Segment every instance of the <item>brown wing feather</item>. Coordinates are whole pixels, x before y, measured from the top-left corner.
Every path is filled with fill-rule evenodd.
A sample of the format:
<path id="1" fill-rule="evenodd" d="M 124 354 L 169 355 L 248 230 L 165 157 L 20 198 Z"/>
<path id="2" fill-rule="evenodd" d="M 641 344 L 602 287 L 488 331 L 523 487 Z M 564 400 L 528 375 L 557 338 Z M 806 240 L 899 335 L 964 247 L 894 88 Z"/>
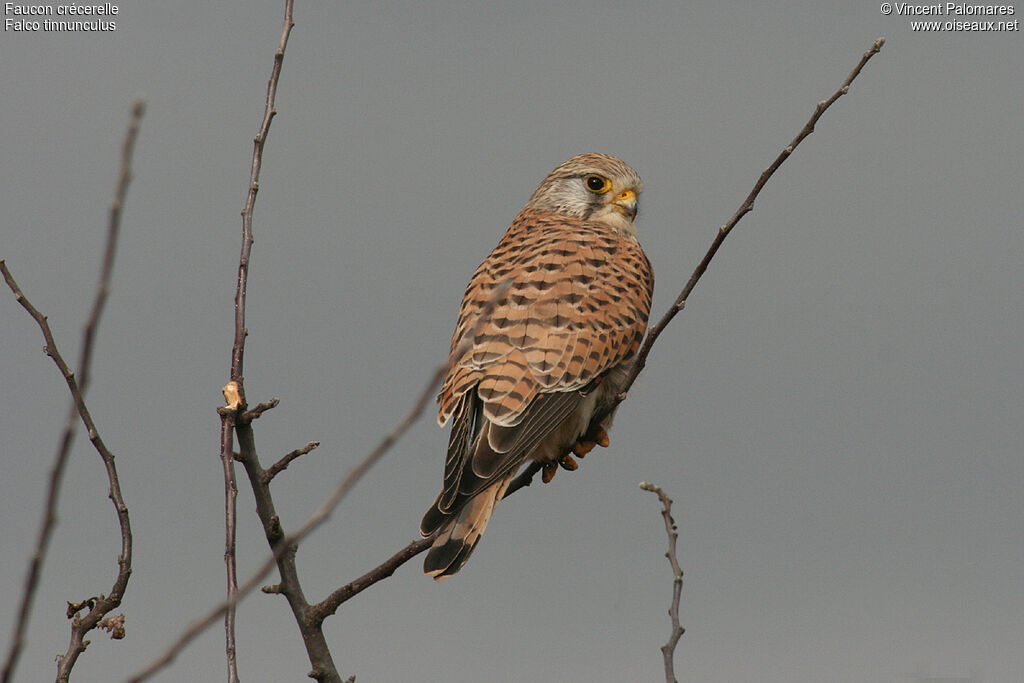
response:
<path id="1" fill-rule="evenodd" d="M 493 510 L 526 458 L 547 461 L 560 459 L 581 436 L 608 424 L 609 416 L 598 426 L 593 421 L 598 404 L 616 393 L 645 331 L 654 281 L 649 262 L 636 241 L 629 221 L 642 186 L 639 176 L 623 161 L 604 155 L 588 154 L 574 157 L 554 170 L 535 192 L 526 208 L 516 219 L 489 257 L 480 265 L 467 287 L 451 347 L 453 356 L 439 396 L 439 424 L 452 423 L 443 490 L 420 524 L 423 535 L 437 534 L 424 561 L 424 572 L 439 580 L 461 569 L 485 530 Z M 577 184 L 593 168 L 607 173 L 624 187 L 620 194 L 601 202 Z M 594 215 L 594 223 L 572 217 Z M 506 286 L 496 303 L 495 288 Z"/>
<path id="2" fill-rule="evenodd" d="M 479 266 L 466 291 L 451 348 L 456 349 L 470 333 L 473 343 L 452 363 L 439 395 L 439 424 L 453 419 L 443 491 L 422 525 L 426 534 L 463 507 L 471 497 L 517 469 L 546 435 L 576 408 L 581 394 L 594 380 L 635 353 L 645 331 L 654 281 L 650 265 L 638 243 L 601 225 L 526 210 L 515 220 L 490 256 Z M 509 279 L 512 286 L 487 319 L 478 323 L 480 311 L 487 305 L 496 286 Z"/>
<path id="3" fill-rule="evenodd" d="M 475 273 L 467 289 L 451 346 L 454 351 L 466 335 L 475 332 L 472 345 L 460 358 L 454 359 L 439 395 L 439 423 L 444 424 L 454 415 L 465 392 L 475 389 L 483 401 L 486 417 L 503 426 L 515 426 L 538 393 L 581 389 L 600 374 L 635 353 L 644 332 L 649 311 L 653 278 L 648 260 L 635 239 L 619 235 L 604 226 L 526 210 L 515 220 L 497 247 Z M 513 281 L 510 290 L 479 328 L 476 321 L 494 289 L 507 278 Z"/>

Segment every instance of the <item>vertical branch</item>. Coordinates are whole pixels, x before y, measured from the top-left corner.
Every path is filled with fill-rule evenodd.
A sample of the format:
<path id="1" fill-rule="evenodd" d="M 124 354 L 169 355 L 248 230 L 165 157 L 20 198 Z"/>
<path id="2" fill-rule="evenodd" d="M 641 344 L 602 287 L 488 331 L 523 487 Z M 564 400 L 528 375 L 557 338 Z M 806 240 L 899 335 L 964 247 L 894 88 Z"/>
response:
<path id="1" fill-rule="evenodd" d="M 238 411 L 239 460 L 246 469 L 253 487 L 257 510 L 273 555 L 239 588 L 238 592 L 192 625 L 169 647 L 146 667 L 128 679 L 128 683 L 141 683 L 166 666 L 201 633 L 257 586 L 276 564 L 281 577 L 281 583 L 268 591 L 285 595 L 298 625 L 313 669 L 309 676 L 323 683 L 342 683 L 323 635 L 322 623 L 343 602 L 374 584 L 392 575 L 396 568 L 430 546 L 431 538 L 415 541 L 373 571 L 336 591 L 320 603 L 310 606 L 303 594 L 294 562 L 294 555 L 299 543 L 323 523 L 365 473 L 389 451 L 426 409 L 451 362 L 464 353 L 474 335 L 470 334 L 465 341 L 453 350 L 445 364 L 437 368 L 412 408 L 366 457 L 349 472 L 333 493 L 295 533 L 286 536 L 274 506 L 269 487 L 274 475 L 282 470 L 278 465 L 292 459 L 294 452 L 266 470 L 260 464 L 252 438 L 251 420 L 277 404 L 276 399 L 251 411 L 239 411 L 235 408 L 220 408 L 221 413 Z M 507 281 L 497 287 L 480 313 L 475 329 L 479 329 L 492 313 L 496 304 L 510 289 L 511 283 Z M 229 384 L 224 393 L 230 404 L 237 403 L 236 387 Z M 311 443 L 299 451 L 312 450 Z"/>
<path id="2" fill-rule="evenodd" d="M 232 353 L 231 380 L 241 382 L 243 375 L 243 363 L 245 339 L 247 332 L 245 325 L 245 310 L 250 253 L 253 242 L 252 219 L 256 197 L 258 193 L 263 151 L 271 123 L 276 114 L 276 94 L 284 56 L 291 30 L 294 26 L 293 17 L 293 0 L 286 0 L 282 34 L 276 51 L 271 75 L 268 82 L 264 116 L 259 130 L 254 139 L 254 148 L 250 176 L 250 184 L 246 203 L 242 211 L 243 240 L 239 264 L 238 277 L 235 301 L 235 333 Z"/>
<path id="3" fill-rule="evenodd" d="M 674 671 L 674 652 L 679 640 L 685 631 L 680 625 L 679 616 L 679 605 L 683 581 L 683 573 L 677 559 L 676 545 L 678 536 L 677 528 L 671 513 L 672 501 L 659 486 L 650 483 L 644 482 L 639 485 L 641 489 L 655 493 L 658 497 L 662 504 L 662 514 L 669 541 L 669 545 L 666 556 L 670 562 L 673 573 L 673 595 L 668 612 L 670 617 L 672 629 L 670 637 L 667 643 L 661 647 L 664 663 L 666 683 L 677 683 Z"/>
<path id="4" fill-rule="evenodd" d="M 266 539 L 273 553 L 267 569 L 276 564 L 280 578 L 277 591 L 285 597 L 298 625 L 312 668 L 309 677 L 322 683 L 342 683 L 325 636 L 318 623 L 313 623 L 308 617 L 309 605 L 302 588 L 295 559 L 300 536 L 286 537 L 270 491 L 270 481 L 259 462 L 251 423 L 243 421 L 236 428 L 239 445 L 238 461 L 243 465 L 253 490 L 258 515 L 264 528 Z"/>
<path id="5" fill-rule="evenodd" d="M 225 452 L 231 455 L 232 431 L 237 426 L 240 447 L 239 460 L 250 472 L 262 523 L 273 553 L 237 591 L 190 626 L 155 659 L 128 679 L 127 683 L 142 683 L 167 666 L 202 633 L 257 587 L 276 565 L 281 573 L 281 583 L 266 590 L 288 597 L 314 669 L 310 676 L 321 681 L 341 681 L 332 663 L 329 670 L 308 642 L 309 633 L 322 635 L 321 622 L 348 599 L 393 574 L 396 569 L 431 545 L 431 538 L 415 540 L 377 567 L 354 581 L 339 588 L 321 602 L 309 605 L 302 596 L 297 576 L 290 567 L 283 570 L 281 564 L 293 564 L 295 549 L 309 534 L 325 521 L 357 481 L 404 433 L 427 405 L 436 385 L 445 374 L 446 366 L 439 368 L 412 410 L 378 446 L 348 474 L 335 491 L 295 533 L 286 536 L 267 489 L 265 502 L 259 502 L 270 482 L 302 449 L 286 456 L 276 465 L 263 469 L 256 454 L 250 423 L 262 410 L 246 412 L 242 378 L 242 350 L 246 333 L 244 322 L 245 288 L 251 242 L 251 211 L 258 188 L 258 175 L 265 135 L 274 114 L 273 103 L 284 49 L 291 26 L 291 0 L 287 0 L 285 26 L 268 89 L 267 108 L 263 126 L 257 136 L 249 198 L 243 213 L 243 246 L 239 269 L 239 289 L 236 298 L 236 334 L 232 360 L 232 380 L 223 388 L 228 406 L 218 409 L 228 430 Z M 885 43 L 880 38 L 863 57 L 842 88 L 828 100 L 819 104 L 813 117 L 803 131 L 765 172 L 736 215 L 724 226 L 677 301 L 658 325 L 652 328 L 638 356 L 638 362 L 629 380 L 630 385 L 643 368 L 643 362 L 660 333 L 683 307 L 686 299 L 729 231 L 753 206 L 753 199 L 797 144 L 813 130 L 813 124 L 830 105 L 843 94 L 864 65 Z M 669 557 L 675 574 L 673 597 L 673 637 L 662 650 L 668 650 L 667 665 L 671 667 L 671 654 L 683 631 L 678 624 L 678 603 L 681 596 L 682 573 L 675 558 L 675 525 L 667 507 L 663 512 L 670 539 Z M 530 483 L 530 478 L 539 468 L 530 467 L 510 486 L 506 496 Z M 658 487 L 645 483 L 644 488 L 665 495 Z M 292 580 L 297 591 L 288 596 Z M 461 353 L 457 348 L 450 356 L 457 357 Z M 624 392 L 616 398 L 620 403 L 625 397 Z"/>
<path id="6" fill-rule="evenodd" d="M 220 454 L 225 484 L 225 554 L 228 607 L 225 613 L 225 644 L 229 683 L 238 683 L 235 636 L 235 604 L 237 600 L 236 531 L 237 526 L 236 513 L 237 486 L 234 469 L 233 438 L 238 413 L 245 410 L 244 379 L 244 349 L 247 332 L 245 321 L 247 285 L 251 249 L 253 242 L 252 219 L 255 202 L 258 191 L 263 151 L 271 123 L 276 113 L 275 104 L 277 87 L 289 36 L 293 25 L 293 0 L 286 0 L 282 33 L 268 84 L 264 116 L 259 131 L 255 137 L 248 195 L 242 213 L 242 243 L 235 296 L 234 337 L 231 360 L 230 379 L 231 395 L 226 394 L 232 411 L 221 411 L 221 442 Z"/>
<path id="7" fill-rule="evenodd" d="M 221 444 L 221 459 L 225 490 L 225 544 L 224 559 L 226 566 L 227 595 L 231 605 L 225 614 L 225 649 L 229 683 L 238 683 L 235 631 L 235 621 L 236 613 L 234 602 L 237 590 L 236 535 L 237 524 L 236 517 L 237 487 L 233 462 L 233 417 L 222 415 Z"/>
<path id="8" fill-rule="evenodd" d="M 269 469 L 262 469 L 250 439 L 251 425 L 239 426 L 239 461 L 249 470 L 260 517 L 273 553 L 239 589 L 235 599 L 223 602 L 190 626 L 164 651 L 147 666 L 127 679 L 127 683 L 142 683 L 172 662 L 176 656 L 235 603 L 253 591 L 277 564 L 281 577 L 281 584 L 268 592 L 281 593 L 288 598 L 314 668 L 310 676 L 324 683 L 341 683 L 341 679 L 334 666 L 322 632 L 322 622 L 341 602 L 394 572 L 397 567 L 429 546 L 430 539 L 416 540 L 379 568 L 391 567 L 386 576 L 364 577 L 351 585 L 342 599 L 329 605 L 331 598 L 315 605 L 305 603 L 294 567 L 294 552 L 298 545 L 326 520 L 359 480 L 408 430 L 429 404 L 448 366 L 442 366 L 437 369 L 411 409 L 365 458 L 348 473 L 328 499 L 293 534 L 286 536 L 273 505 L 269 490 Z M 320 641 L 324 647 L 320 653 Z"/>
<path id="9" fill-rule="evenodd" d="M 79 418 L 77 401 L 73 398 L 68 414 L 58 449 L 51 467 L 42 523 L 26 576 L 9 649 L 0 676 L 1 683 L 8 683 L 12 680 L 24 642 L 39 579 L 56 523 L 57 505 L 64 473 Z M 131 164 L 145 103 L 140 99 L 133 103 L 130 121 L 122 144 L 120 174 L 111 207 L 102 266 L 92 308 L 83 331 L 83 343 L 78 364 L 78 389 L 84 397 L 89 382 L 95 334 L 110 291 L 110 285 L 120 228 L 122 210 L 132 176 Z M 130 558 L 130 529 L 127 552 Z"/>

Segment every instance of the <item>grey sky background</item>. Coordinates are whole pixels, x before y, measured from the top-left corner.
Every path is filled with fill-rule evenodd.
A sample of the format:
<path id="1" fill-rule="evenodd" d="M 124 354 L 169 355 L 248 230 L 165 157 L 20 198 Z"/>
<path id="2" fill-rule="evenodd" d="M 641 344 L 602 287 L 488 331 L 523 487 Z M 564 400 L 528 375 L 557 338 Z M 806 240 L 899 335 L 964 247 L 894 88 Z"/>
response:
<path id="1" fill-rule="evenodd" d="M 739 3 L 404 2 L 297 3 L 257 205 L 248 315 L 247 388 L 250 402 L 280 397 L 282 405 L 256 424 L 257 443 L 265 463 L 314 439 L 323 444 L 277 479 L 273 491 L 286 528 L 299 525 L 410 405 L 446 352 L 464 285 L 545 174 L 574 153 L 599 151 L 622 156 L 646 179 L 638 230 L 658 276 L 653 314 L 660 316 L 758 176 L 880 35 L 888 44 L 769 184 L 657 346 L 604 448 L 546 486 L 536 485 L 503 502 L 472 560 L 458 576 L 439 585 L 422 576 L 418 559 L 344 606 L 326 627 L 339 668 L 359 681 L 660 681 L 671 581 L 658 502 L 636 484 L 656 481 L 674 498 L 685 579 L 676 665 L 680 681 L 905 681 L 929 675 L 993 682 L 1024 680 L 1024 428 L 1022 169 L 1022 33 L 912 32 L 909 17 L 881 14 L 878 3 L 781 2 L 755 10 Z M 130 101 L 147 98 L 110 304 L 100 332 L 89 403 L 104 438 L 116 455 L 135 533 L 135 570 L 123 605 L 128 636 L 118 643 L 97 632 L 74 672 L 77 681 L 117 681 L 144 664 L 224 594 L 222 481 L 218 452 L 220 388 L 228 378 L 240 218 L 283 2 L 122 4 L 115 33 L 2 34 L 0 256 L 51 322 L 64 356 L 73 360 L 93 291 Z M 35 325 L 6 290 L 0 293 L 0 520 L 0 638 L 6 647 L 68 396 Z M 418 521 L 440 487 L 446 435 L 428 415 L 387 455 L 298 553 L 306 595 L 315 600 L 373 567 L 417 536 Z M 100 460 L 80 433 L 70 462 L 56 531 L 17 680 L 48 681 L 69 640 L 64 605 L 110 589 L 120 542 Z M 243 681 L 303 681 L 309 666 L 283 598 L 255 594 L 238 611 L 239 666 Z M 224 681 L 223 630 L 214 627 L 156 681 Z M 244 578 L 268 553 L 248 489 L 240 487 L 239 567 Z"/>

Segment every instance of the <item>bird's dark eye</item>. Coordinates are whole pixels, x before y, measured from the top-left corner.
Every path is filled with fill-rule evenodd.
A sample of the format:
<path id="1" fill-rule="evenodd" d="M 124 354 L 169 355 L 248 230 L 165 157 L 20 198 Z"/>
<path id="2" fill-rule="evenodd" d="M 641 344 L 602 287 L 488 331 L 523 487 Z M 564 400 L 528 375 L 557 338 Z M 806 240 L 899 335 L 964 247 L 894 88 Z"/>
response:
<path id="1" fill-rule="evenodd" d="M 595 193 L 602 194 L 608 192 L 611 188 L 611 184 L 607 179 L 597 175 L 590 175 L 585 178 L 585 184 L 589 190 Z"/>

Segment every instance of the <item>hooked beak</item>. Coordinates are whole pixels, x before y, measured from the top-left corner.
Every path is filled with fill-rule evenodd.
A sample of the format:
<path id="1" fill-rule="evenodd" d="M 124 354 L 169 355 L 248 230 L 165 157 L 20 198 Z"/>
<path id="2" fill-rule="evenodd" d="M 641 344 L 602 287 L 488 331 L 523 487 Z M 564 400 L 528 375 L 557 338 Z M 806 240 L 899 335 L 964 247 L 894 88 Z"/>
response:
<path id="1" fill-rule="evenodd" d="M 637 213 L 637 196 L 635 190 L 629 189 L 618 194 L 613 201 L 612 204 L 619 213 L 633 220 Z"/>

